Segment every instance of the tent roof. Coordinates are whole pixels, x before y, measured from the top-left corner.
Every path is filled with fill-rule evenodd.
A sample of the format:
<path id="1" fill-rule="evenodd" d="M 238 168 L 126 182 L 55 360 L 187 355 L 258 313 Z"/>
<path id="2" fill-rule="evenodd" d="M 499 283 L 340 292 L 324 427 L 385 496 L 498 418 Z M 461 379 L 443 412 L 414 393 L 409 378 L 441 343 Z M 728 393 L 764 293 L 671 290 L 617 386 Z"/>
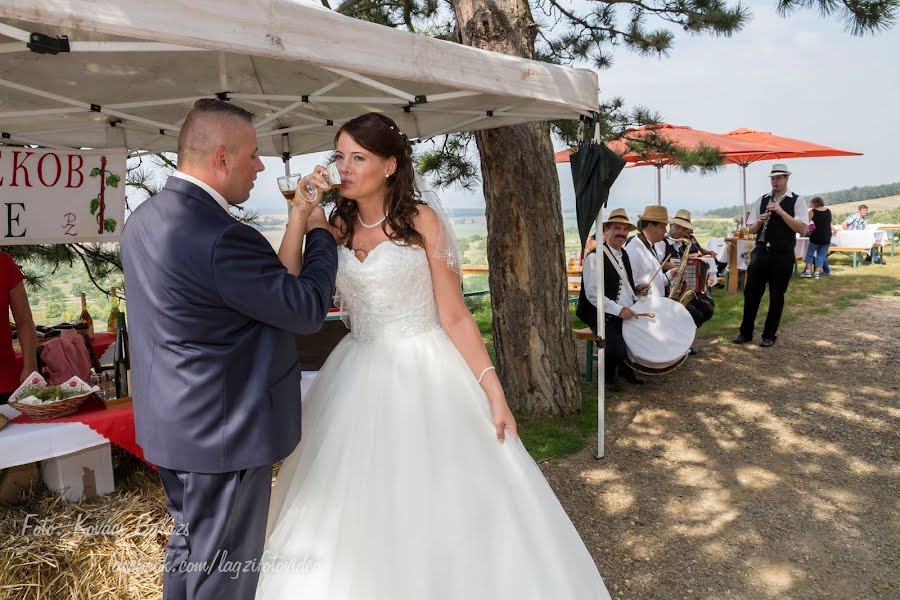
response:
<path id="1" fill-rule="evenodd" d="M 597 108 L 597 74 L 504 55 L 375 25 L 338 14 L 306 0 L 149 0 L 125 4 L 111 0 L 0 0 L 0 132 L 11 142 L 63 147 L 125 147 L 152 151 L 175 150 L 178 128 L 194 100 L 227 91 L 230 100 L 256 113 L 261 152 L 268 155 L 297 154 L 332 148 L 333 135 L 342 122 L 367 111 L 389 114 L 412 139 L 452 132 L 483 129 L 537 120 L 572 119 Z M 53 55 L 30 52 L 26 46 L 31 32 L 69 36 L 71 52 Z"/>

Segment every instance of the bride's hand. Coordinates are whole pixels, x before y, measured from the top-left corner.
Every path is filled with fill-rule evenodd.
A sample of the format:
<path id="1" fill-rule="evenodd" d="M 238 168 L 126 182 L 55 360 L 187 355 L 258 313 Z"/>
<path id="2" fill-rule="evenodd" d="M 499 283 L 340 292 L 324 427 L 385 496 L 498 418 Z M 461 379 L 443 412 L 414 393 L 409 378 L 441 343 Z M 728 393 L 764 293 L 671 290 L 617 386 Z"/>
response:
<path id="1" fill-rule="evenodd" d="M 497 438 L 500 443 L 504 442 L 507 428 L 514 438 L 518 437 L 517 428 L 517 424 L 514 416 L 509 408 L 505 398 L 491 401 L 491 406 L 492 420 L 494 425 Z"/>

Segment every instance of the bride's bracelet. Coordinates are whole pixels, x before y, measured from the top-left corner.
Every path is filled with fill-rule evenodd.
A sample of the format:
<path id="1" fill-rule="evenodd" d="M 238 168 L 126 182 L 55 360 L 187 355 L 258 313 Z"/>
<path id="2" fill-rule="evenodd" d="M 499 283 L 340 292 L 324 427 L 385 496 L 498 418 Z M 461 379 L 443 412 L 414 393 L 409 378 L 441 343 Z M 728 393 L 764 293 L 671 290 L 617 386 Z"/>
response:
<path id="1" fill-rule="evenodd" d="M 477 384 L 481 384 L 486 373 L 491 370 L 495 370 L 495 366 L 489 366 L 483 370 L 477 379 Z"/>

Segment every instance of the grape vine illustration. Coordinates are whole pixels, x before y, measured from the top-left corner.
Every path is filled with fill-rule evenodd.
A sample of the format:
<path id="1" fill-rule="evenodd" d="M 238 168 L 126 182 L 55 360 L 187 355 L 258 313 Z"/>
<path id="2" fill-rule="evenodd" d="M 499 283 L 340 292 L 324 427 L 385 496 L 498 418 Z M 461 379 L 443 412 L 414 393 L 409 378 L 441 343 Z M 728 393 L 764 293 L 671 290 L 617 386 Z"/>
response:
<path id="1" fill-rule="evenodd" d="M 109 172 L 106 168 L 107 157 L 101 156 L 101 167 L 95 167 L 90 173 L 90 177 L 100 177 L 100 190 L 98 195 L 91 199 L 90 204 L 90 213 L 97 216 L 98 230 L 98 234 L 103 234 L 105 232 L 113 233 L 118 225 L 115 219 L 105 219 L 105 188 L 108 186 L 114 188 L 118 188 L 121 178 L 119 175 Z"/>

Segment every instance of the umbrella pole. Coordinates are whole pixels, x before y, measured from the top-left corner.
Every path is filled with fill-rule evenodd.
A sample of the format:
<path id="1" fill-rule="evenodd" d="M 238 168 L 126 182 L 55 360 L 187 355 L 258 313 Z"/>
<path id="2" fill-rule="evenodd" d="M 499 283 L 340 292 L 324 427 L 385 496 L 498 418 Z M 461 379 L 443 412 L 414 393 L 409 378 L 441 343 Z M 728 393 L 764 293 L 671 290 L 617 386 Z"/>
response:
<path id="1" fill-rule="evenodd" d="M 661 174 L 662 166 L 657 166 L 657 186 L 656 193 L 657 205 L 661 207 Z"/>
<path id="2" fill-rule="evenodd" d="M 742 193 L 742 199 L 743 211 L 741 215 L 741 227 L 745 226 L 745 221 L 747 213 L 747 198 L 746 175 L 746 165 L 741 165 Z"/>
<path id="3" fill-rule="evenodd" d="M 595 231 L 598 245 L 597 258 L 598 263 L 597 270 L 597 312 L 598 337 L 604 342 L 598 349 L 598 448 L 595 458 L 600 459 L 605 457 L 605 339 L 606 335 L 604 302 L 605 304 L 604 283 L 605 256 L 602 245 L 604 243 L 602 235 L 603 207 L 601 207 L 596 220 Z"/>

